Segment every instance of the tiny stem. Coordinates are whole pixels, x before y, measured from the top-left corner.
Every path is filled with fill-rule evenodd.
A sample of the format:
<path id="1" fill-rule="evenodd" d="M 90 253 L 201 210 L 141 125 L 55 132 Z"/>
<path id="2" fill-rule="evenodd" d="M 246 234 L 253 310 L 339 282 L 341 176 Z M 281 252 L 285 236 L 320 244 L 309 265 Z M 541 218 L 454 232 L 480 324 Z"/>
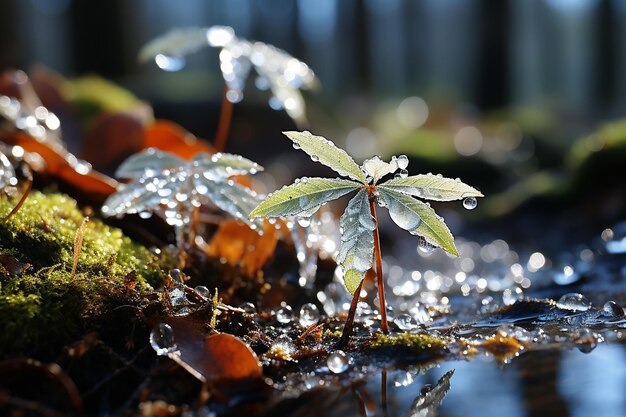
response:
<path id="1" fill-rule="evenodd" d="M 375 206 L 375 199 L 371 197 L 369 201 L 371 214 L 375 222 L 375 230 L 373 231 L 374 239 L 374 253 L 376 264 L 376 271 L 381 317 L 381 326 L 384 334 L 388 334 L 388 327 L 386 309 L 382 264 L 382 260 L 378 227 L 378 223 Z"/>
<path id="2" fill-rule="evenodd" d="M 26 179 L 26 186 L 23 194 L 18 202 L 15 206 L 1 221 L 4 222 L 8 221 L 11 217 L 17 213 L 25 202 L 31 191 L 33 183 L 33 179 L 32 175 L 29 169 Z"/>
<path id="3" fill-rule="evenodd" d="M 217 128 L 215 139 L 215 150 L 218 152 L 222 152 L 225 148 L 226 143 L 230 126 L 232 119 L 233 107 L 233 103 L 228 100 L 226 94 L 228 90 L 228 86 L 224 86 L 220 115 Z"/>
<path id="4" fill-rule="evenodd" d="M 362 279 L 356 290 L 355 290 L 346 321 L 343 329 L 341 338 L 337 346 L 340 348 L 347 346 L 348 341 L 351 334 L 357 306 L 363 283 Z"/>

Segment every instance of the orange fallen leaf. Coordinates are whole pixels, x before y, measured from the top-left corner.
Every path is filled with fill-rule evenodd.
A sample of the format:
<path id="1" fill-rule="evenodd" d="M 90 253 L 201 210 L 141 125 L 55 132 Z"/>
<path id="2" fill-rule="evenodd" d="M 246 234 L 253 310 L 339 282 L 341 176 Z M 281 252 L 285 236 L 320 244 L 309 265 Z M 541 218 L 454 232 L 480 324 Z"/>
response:
<path id="1" fill-rule="evenodd" d="M 190 159 L 198 153 L 203 152 L 211 154 L 215 153 L 214 148 L 206 142 L 197 138 L 179 125 L 170 121 L 164 120 L 157 120 L 145 127 L 144 134 L 144 140 L 143 149 L 152 147 L 175 154 L 184 159 Z"/>
<path id="2" fill-rule="evenodd" d="M 226 220 L 222 222 L 206 248 L 205 253 L 209 256 L 226 260 L 230 266 L 234 266 L 238 265 L 241 269 L 242 275 L 253 277 L 273 255 L 277 244 L 277 231 L 275 227 L 267 222 L 264 223 L 264 234 L 260 235 L 246 225 L 236 220 Z"/>

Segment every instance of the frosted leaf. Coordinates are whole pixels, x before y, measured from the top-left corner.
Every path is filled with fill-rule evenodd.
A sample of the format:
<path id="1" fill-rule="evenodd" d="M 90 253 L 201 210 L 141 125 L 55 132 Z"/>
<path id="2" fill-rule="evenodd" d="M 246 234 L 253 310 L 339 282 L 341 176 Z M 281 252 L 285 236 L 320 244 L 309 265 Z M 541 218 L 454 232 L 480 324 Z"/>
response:
<path id="1" fill-rule="evenodd" d="M 216 179 L 237 175 L 254 174 L 264 169 L 261 165 L 239 155 L 224 153 L 218 153 L 211 155 L 200 153 L 195 156 L 193 160 L 193 165 L 203 166 L 207 168 L 204 174 L 205 176 Z"/>
<path id="2" fill-rule="evenodd" d="M 446 201 L 459 200 L 468 197 L 483 197 L 482 193 L 474 188 L 458 180 L 428 174 L 424 175 L 419 175 L 402 178 L 394 178 L 381 184 L 389 189 L 409 195 L 426 199 L 438 201 Z"/>
<path id="3" fill-rule="evenodd" d="M 390 188 L 384 184 L 377 187 L 380 193 L 380 197 L 390 209 L 391 219 L 400 227 L 408 231 L 412 234 L 422 236 L 427 242 L 437 246 L 454 255 L 459 255 L 455 246 L 453 237 L 442 218 L 436 214 L 434 210 L 427 204 L 407 195 Z"/>
<path id="4" fill-rule="evenodd" d="M 181 57 L 197 51 L 209 44 L 208 36 L 211 30 L 206 28 L 190 27 L 192 28 L 174 29 L 148 42 L 141 48 L 138 55 L 140 62 L 146 62 L 157 57 L 158 55 L 171 56 L 177 56 Z"/>
<path id="5" fill-rule="evenodd" d="M 173 154 L 161 151 L 155 148 L 149 148 L 141 152 L 135 154 L 126 159 L 117 169 L 115 175 L 120 178 L 137 179 L 144 177 L 150 177 L 169 167 L 177 168 L 182 166 L 187 162 Z"/>
<path id="6" fill-rule="evenodd" d="M 303 132 L 289 131 L 283 133 L 309 155 L 315 158 L 321 163 L 329 167 L 338 173 L 343 176 L 347 176 L 364 184 L 367 183 L 365 175 L 353 159 L 344 150 L 339 148 L 332 142 L 320 136 L 313 135 L 309 132 Z"/>
<path id="7" fill-rule="evenodd" d="M 174 155 L 153 149 L 147 149 L 127 159 L 118 170 L 118 175 L 133 178 L 133 182 L 121 187 L 105 201 L 102 210 L 103 216 L 117 216 L 128 213 L 142 213 L 153 212 L 164 218 L 168 224 L 181 227 L 189 223 L 191 219 L 191 211 L 202 204 L 212 203 L 232 216 L 241 220 L 262 230 L 262 222 L 249 222 L 248 217 L 251 210 L 258 204 L 259 200 L 255 192 L 228 179 L 232 175 L 261 170 L 260 166 L 245 158 L 230 154 L 221 154 L 211 155 L 199 153 L 190 161 L 183 160 Z M 231 161 L 233 166 L 228 166 Z"/>
<path id="8" fill-rule="evenodd" d="M 263 224 L 262 220 L 256 219 L 250 220 L 248 217 L 252 210 L 257 206 L 260 201 L 255 193 L 248 188 L 240 185 L 236 183 L 228 184 L 224 181 L 217 182 L 208 180 L 204 177 L 199 177 L 194 180 L 195 186 L 199 194 L 207 198 L 209 202 L 230 215 L 250 225 L 254 225 L 259 230 L 263 230 Z"/>
<path id="9" fill-rule="evenodd" d="M 398 166 L 395 157 L 390 163 L 384 162 L 379 156 L 374 156 L 373 158 L 365 160 L 362 165 L 363 169 L 367 175 L 372 177 L 372 182 L 375 184 L 380 179 L 386 175 L 393 173 L 398 169 Z"/>
<path id="10" fill-rule="evenodd" d="M 311 210 L 357 189 L 359 184 L 349 180 L 339 179 L 313 178 L 308 178 L 307 181 L 301 181 L 282 188 L 269 196 L 251 212 L 250 217 L 270 217 L 312 215 Z"/>
<path id="11" fill-rule="evenodd" d="M 340 219 L 340 226 L 343 231 L 339 247 L 339 251 L 337 257 L 337 263 L 341 266 L 344 273 L 344 281 L 348 289 L 353 295 L 368 269 L 369 270 L 373 264 L 374 242 L 373 231 L 377 227 L 370 211 L 368 195 L 366 189 L 361 189 L 354 198 L 352 198 L 348 204 L 344 213 Z"/>
<path id="12" fill-rule="evenodd" d="M 284 51 L 273 46 L 260 42 L 252 42 L 235 36 L 234 30 L 227 26 L 215 26 L 207 28 L 194 28 L 176 29 L 154 39 L 141 48 L 138 58 L 143 62 L 154 59 L 162 69 L 172 70 L 172 60 L 182 60 L 185 55 L 195 52 L 205 46 L 220 48 L 219 58 L 221 72 L 227 88 L 226 98 L 233 103 L 239 102 L 243 97 L 243 90 L 252 68 L 254 68 L 260 79 L 265 80 L 261 85 L 262 89 L 270 89 L 277 108 L 283 108 L 298 126 L 306 124 L 305 105 L 299 89 L 314 89 L 317 85 L 317 80 L 313 71 L 303 62 L 296 59 Z M 180 64 L 177 69 L 183 68 Z"/>

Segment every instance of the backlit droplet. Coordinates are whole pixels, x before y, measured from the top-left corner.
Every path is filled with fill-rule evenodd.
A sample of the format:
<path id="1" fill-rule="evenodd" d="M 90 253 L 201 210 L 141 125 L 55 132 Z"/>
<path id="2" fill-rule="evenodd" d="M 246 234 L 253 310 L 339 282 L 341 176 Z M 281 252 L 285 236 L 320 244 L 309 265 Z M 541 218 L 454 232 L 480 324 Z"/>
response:
<path id="1" fill-rule="evenodd" d="M 436 246 L 430 243 L 424 238 L 420 236 L 418 240 L 418 250 L 423 253 L 429 253 L 433 252 L 436 248 Z"/>
<path id="2" fill-rule="evenodd" d="M 197 293 L 204 297 L 207 297 L 211 294 L 209 294 L 209 290 L 206 286 L 200 285 L 199 285 L 194 288 L 194 289 Z"/>
<path id="3" fill-rule="evenodd" d="M 396 160 L 398 168 L 403 170 L 407 168 L 409 163 L 409 160 L 407 156 L 405 155 L 401 155 L 397 156 Z"/>
<path id="4" fill-rule="evenodd" d="M 174 334 L 173 329 L 169 325 L 164 323 L 160 323 L 151 330 L 150 337 L 150 342 L 151 346 L 155 351 L 158 355 L 162 356 L 176 351 L 177 347 L 174 341 Z"/>
<path id="5" fill-rule="evenodd" d="M 604 304 L 603 309 L 603 311 L 602 309 L 604 315 L 610 317 L 619 317 L 624 316 L 624 312 L 623 308 L 613 301 L 609 301 Z"/>
<path id="6" fill-rule="evenodd" d="M 320 319 L 320 314 L 319 310 L 315 304 L 311 303 L 307 303 L 302 306 L 300 310 L 300 316 L 299 321 L 302 326 L 308 327 L 316 323 Z"/>
<path id="7" fill-rule="evenodd" d="M 256 308 L 254 304 L 250 302 L 244 302 L 240 307 L 244 312 L 248 314 L 252 314 L 252 315 L 256 313 Z"/>
<path id="8" fill-rule="evenodd" d="M 293 318 L 294 314 L 292 309 L 290 306 L 286 306 L 276 311 L 276 320 L 281 323 L 285 324 L 290 322 Z"/>
<path id="9" fill-rule="evenodd" d="M 292 145 L 294 149 L 301 149 L 301 145 L 297 142 L 293 142 Z"/>
<path id="10" fill-rule="evenodd" d="M 417 328 L 418 324 L 414 317 L 408 314 L 404 313 L 399 315 L 394 319 L 394 323 L 398 326 L 399 329 L 409 331 Z"/>
<path id="11" fill-rule="evenodd" d="M 468 210 L 472 210 L 476 208 L 478 203 L 477 204 L 477 199 L 474 197 L 468 197 L 463 200 L 463 207 Z"/>
<path id="12" fill-rule="evenodd" d="M 557 307 L 568 310 L 577 311 L 588 311 L 591 307 L 591 303 L 584 295 L 577 293 L 569 293 L 562 296 L 557 302 Z"/>
<path id="13" fill-rule="evenodd" d="M 312 161 L 317 162 L 319 161 L 319 157 L 316 155 L 311 155 L 310 157 Z"/>
<path id="14" fill-rule="evenodd" d="M 341 373 L 347 370 L 349 366 L 349 359 L 347 355 L 341 350 L 337 350 L 329 355 L 327 359 L 327 365 L 329 370 L 334 373 L 337 374 Z"/>

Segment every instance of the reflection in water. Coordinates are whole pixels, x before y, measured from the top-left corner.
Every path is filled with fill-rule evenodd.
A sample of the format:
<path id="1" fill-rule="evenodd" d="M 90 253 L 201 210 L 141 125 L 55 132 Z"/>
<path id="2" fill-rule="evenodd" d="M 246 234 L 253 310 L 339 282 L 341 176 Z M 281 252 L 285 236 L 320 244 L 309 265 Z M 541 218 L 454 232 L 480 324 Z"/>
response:
<path id="1" fill-rule="evenodd" d="M 519 369 L 521 386 L 521 394 L 524 398 L 524 405 L 528 415 L 548 415 L 556 417 L 569 415 L 569 405 L 561 397 L 557 388 L 558 380 L 558 373 L 561 366 L 562 351 L 558 350 L 552 350 L 544 352 L 538 352 L 527 355 L 522 355 L 513 365 Z"/>
<path id="2" fill-rule="evenodd" d="M 434 387 L 428 386 L 423 387 L 418 397 L 413 402 L 406 417 L 434 417 L 439 415 L 438 410 L 440 405 L 450 389 L 450 379 L 454 373 L 454 369 L 447 372 L 442 376 Z"/>
<path id="3" fill-rule="evenodd" d="M 570 406 L 571 417 L 596 416 L 613 416 L 626 415 L 626 369 L 624 365 L 626 358 L 626 353 L 623 345 L 615 345 L 607 344 L 601 346 L 589 356 L 575 350 L 563 352 L 561 363 L 558 373 L 558 389 L 562 397 Z"/>

